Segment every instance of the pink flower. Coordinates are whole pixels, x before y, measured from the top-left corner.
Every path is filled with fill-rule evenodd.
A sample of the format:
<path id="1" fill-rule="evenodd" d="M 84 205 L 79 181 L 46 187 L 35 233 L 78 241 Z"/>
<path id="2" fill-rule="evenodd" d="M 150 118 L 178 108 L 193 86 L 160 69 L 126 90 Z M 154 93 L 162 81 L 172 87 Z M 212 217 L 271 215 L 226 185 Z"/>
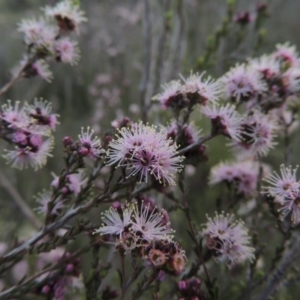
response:
<path id="1" fill-rule="evenodd" d="M 55 46 L 56 55 L 56 59 L 64 63 L 68 63 L 72 65 L 76 64 L 78 61 L 80 56 L 79 54 L 79 50 L 77 46 L 77 43 L 73 41 L 66 37 L 60 39 L 56 41 Z"/>
<path id="2" fill-rule="evenodd" d="M 36 125 L 43 131 L 45 127 L 54 130 L 59 123 L 57 119 L 58 115 L 52 113 L 52 104 L 46 100 L 42 99 L 43 98 L 37 99 L 38 98 L 34 99 L 34 103 L 30 105 L 28 103 L 26 106 L 26 110 L 28 114 L 33 120 Z"/>
<path id="3" fill-rule="evenodd" d="M 284 44 L 277 44 L 276 46 L 276 50 L 272 55 L 276 60 L 280 62 L 284 70 L 285 69 L 292 67 L 296 67 L 299 66 L 299 59 L 298 54 L 296 50 L 296 47 L 289 44 L 290 43 L 286 43 Z"/>
<path id="4" fill-rule="evenodd" d="M 273 79 L 278 76 L 280 75 L 280 63 L 273 57 L 268 55 L 264 55 L 259 58 L 249 60 L 249 64 L 251 68 L 257 71 L 262 74 L 262 77 L 267 80 Z"/>
<path id="5" fill-rule="evenodd" d="M 211 169 L 210 176 L 210 182 L 209 180 L 210 185 L 214 185 L 223 182 L 234 184 L 236 188 L 236 193 L 249 197 L 253 196 L 255 194 L 257 187 L 257 182 L 260 170 L 260 167 L 258 163 L 250 160 L 249 161 L 245 161 L 230 163 L 220 163 L 219 165 L 215 166 Z"/>
<path id="6" fill-rule="evenodd" d="M 243 64 L 241 65 L 237 65 L 224 75 L 220 80 L 223 85 L 224 95 L 227 99 L 234 101 L 246 101 L 251 99 L 262 93 L 266 90 L 266 84 L 262 81 L 262 77 L 260 73 L 256 70 Z"/>
<path id="7" fill-rule="evenodd" d="M 234 106 L 228 104 L 225 106 L 217 106 L 215 105 L 211 106 L 207 106 L 201 107 L 201 112 L 211 120 L 213 126 L 213 130 L 221 133 L 235 140 L 240 140 L 241 136 L 241 132 L 240 127 L 242 119 L 236 110 Z"/>
<path id="8" fill-rule="evenodd" d="M 176 80 L 177 81 L 174 80 L 162 86 L 164 90 L 163 92 L 153 97 L 153 100 L 155 100 L 159 101 L 162 105 L 163 109 L 167 109 L 169 107 L 175 107 L 179 105 L 180 107 L 180 102 L 183 100 L 181 95 L 180 92 L 181 85 L 180 81 Z"/>
<path id="9" fill-rule="evenodd" d="M 264 189 L 263 193 L 269 194 L 271 196 L 276 196 L 280 198 L 280 201 L 283 201 L 284 198 L 289 197 L 300 189 L 300 184 L 296 177 L 296 174 L 298 167 L 292 169 L 292 166 L 286 167 L 283 165 L 280 166 L 280 175 L 276 172 L 268 174 L 263 180 L 271 185 L 269 186 L 265 186 Z"/>
<path id="10" fill-rule="evenodd" d="M 79 27 L 82 22 L 86 22 L 87 18 L 84 16 L 84 12 L 81 11 L 78 5 L 74 4 L 71 0 L 66 0 L 59 2 L 53 7 L 47 6 L 43 9 L 47 17 L 51 17 L 56 19 L 59 27 L 61 30 L 68 31 L 76 31 L 76 33 L 79 33 Z"/>
<path id="11" fill-rule="evenodd" d="M 220 96 L 220 91 L 221 85 L 220 87 L 220 82 L 216 81 L 215 81 L 210 77 L 209 76 L 205 79 L 203 78 L 205 73 L 204 72 L 199 75 L 198 73 L 192 74 L 187 78 L 186 79 L 182 77 L 184 84 L 181 88 L 181 92 L 186 95 L 193 94 L 197 94 L 200 98 L 200 104 L 206 105 L 204 104 L 208 103 L 216 103 L 218 100 Z"/>
<path id="12" fill-rule="evenodd" d="M 87 178 L 85 176 L 84 171 L 81 170 L 77 173 L 67 175 L 67 182 L 68 180 L 67 186 L 69 191 L 73 193 L 74 193 L 75 196 L 77 196 L 85 185 L 86 185 L 87 182 Z"/>
<path id="13" fill-rule="evenodd" d="M 277 210 L 280 212 L 282 218 L 286 217 L 287 216 L 291 213 L 291 219 L 294 225 L 298 225 L 300 222 L 300 194 L 299 185 L 298 183 L 298 188 L 297 190 L 295 189 L 290 192 L 285 198 L 280 199 L 276 199 L 278 203 L 282 206 Z"/>
<path id="14" fill-rule="evenodd" d="M 159 212 L 155 210 L 151 210 L 149 204 L 144 204 L 143 201 L 141 205 L 134 205 L 133 211 L 132 218 L 131 228 L 141 240 L 145 240 L 149 242 L 156 240 L 172 240 L 172 234 L 175 232 L 165 224 L 163 211 Z"/>
<path id="15" fill-rule="evenodd" d="M 274 142 L 275 134 L 278 128 L 276 121 L 270 115 L 266 115 L 257 110 L 255 110 L 252 114 L 243 119 L 243 121 L 241 124 L 241 141 L 232 141 L 230 144 L 238 154 L 242 157 L 249 157 L 259 155 L 265 156 L 269 151 L 272 148 L 277 144 Z"/>
<path id="16" fill-rule="evenodd" d="M 36 51 L 41 51 L 45 55 L 47 55 L 47 52 L 53 53 L 53 45 L 58 32 L 56 28 L 48 24 L 42 19 L 37 20 L 31 19 L 33 20 L 23 20 L 19 25 L 19 31 L 24 33 L 24 39 L 26 44 L 31 47 L 35 47 Z"/>
<path id="17" fill-rule="evenodd" d="M 107 164 L 112 165 L 117 164 L 117 167 L 126 167 L 129 176 L 137 176 L 142 181 L 148 181 L 148 177 L 151 176 L 161 183 L 171 185 L 175 185 L 174 177 L 182 168 L 180 162 L 182 161 L 182 157 L 176 155 L 176 150 L 177 146 L 169 141 L 166 137 L 163 130 L 157 132 L 155 127 L 151 127 L 140 123 L 134 123 L 130 129 L 124 127 L 119 130 L 116 139 L 110 142 L 109 147 L 108 159 Z"/>
<path id="18" fill-rule="evenodd" d="M 44 141 L 38 136 L 30 136 L 31 139 L 28 144 L 24 147 L 15 147 L 15 150 L 6 150 L 6 154 L 3 157 L 10 163 L 12 163 L 12 166 L 19 169 L 27 168 L 28 166 L 32 166 L 36 170 L 40 168 L 46 164 L 47 158 L 52 156 L 51 152 L 53 148 L 53 138 L 50 138 Z"/>
<path id="19" fill-rule="evenodd" d="M 300 90 L 300 68 L 289 68 L 287 71 L 282 74 L 282 79 L 281 77 L 282 82 L 282 86 L 286 94 L 289 95 L 299 94 Z"/>
<path id="20" fill-rule="evenodd" d="M 81 130 L 81 134 L 79 136 L 79 140 L 81 144 L 82 149 L 80 150 L 85 150 L 87 151 L 82 151 L 83 154 L 83 152 L 92 159 L 96 159 L 101 153 L 101 144 L 99 139 L 97 136 L 93 137 L 94 133 L 94 131 L 88 127 L 87 128 L 85 131 L 83 127 Z"/>
<path id="21" fill-rule="evenodd" d="M 6 122 L 7 122 L 9 127 L 13 129 L 25 129 L 29 124 L 29 119 L 23 107 L 21 109 L 20 106 L 20 101 L 16 101 L 13 106 L 10 100 L 8 100 L 7 103 L 2 105 L 0 113 L 0 118 Z"/>
<path id="22" fill-rule="evenodd" d="M 252 261 L 254 258 L 254 253 L 255 249 L 249 246 L 250 240 L 247 229 L 242 221 L 234 221 L 233 223 L 234 216 L 230 215 L 218 214 L 216 213 L 214 218 L 207 217 L 208 221 L 204 226 L 204 228 L 201 232 L 201 234 L 205 239 L 207 248 L 212 251 L 214 258 L 219 262 L 226 262 L 229 267 L 230 267 L 248 260 Z"/>

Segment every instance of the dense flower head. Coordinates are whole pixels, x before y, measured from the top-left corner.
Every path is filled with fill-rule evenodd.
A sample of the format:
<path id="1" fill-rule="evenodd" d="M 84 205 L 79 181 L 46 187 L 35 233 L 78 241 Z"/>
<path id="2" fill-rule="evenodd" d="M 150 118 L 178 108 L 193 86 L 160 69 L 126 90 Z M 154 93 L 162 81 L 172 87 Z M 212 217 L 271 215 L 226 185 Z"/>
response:
<path id="1" fill-rule="evenodd" d="M 225 98 L 236 102 L 243 101 L 247 101 L 252 99 L 266 91 L 266 86 L 262 79 L 262 75 L 256 70 L 250 66 L 244 64 L 240 65 L 237 65 L 233 68 L 228 71 L 220 80 L 223 86 L 223 90 Z"/>
<path id="2" fill-rule="evenodd" d="M 204 76 L 204 72 L 200 74 L 196 73 L 195 74 L 191 73 L 189 77 L 185 78 L 182 77 L 182 78 L 184 82 L 183 86 L 181 88 L 181 92 L 189 97 L 195 97 L 195 94 L 196 95 L 201 98 L 197 100 L 197 103 L 200 103 L 205 105 L 207 103 L 216 103 L 218 100 L 220 96 L 220 89 L 221 87 L 219 82 L 214 80 L 210 77 L 209 76 L 205 79 L 204 80 Z"/>
<path id="3" fill-rule="evenodd" d="M 283 166 L 285 165 L 281 165 L 280 168 L 280 175 L 276 172 L 272 173 L 269 173 L 263 180 L 269 184 L 269 186 L 265 186 L 264 189 L 263 193 L 265 193 L 271 196 L 275 197 L 279 197 L 280 200 L 285 199 L 283 198 L 288 197 L 295 193 L 300 187 L 300 182 L 296 179 L 296 174 L 298 167 L 294 168 L 294 170 L 291 166 L 287 167 Z"/>
<path id="4" fill-rule="evenodd" d="M 13 74 L 19 74 L 21 70 L 22 72 L 21 76 L 28 78 L 37 76 L 40 77 L 46 81 L 50 83 L 53 78 L 53 73 L 50 71 L 48 63 L 43 59 L 38 59 L 34 61 L 30 61 L 30 59 L 28 56 L 24 56 L 22 60 L 20 61 L 18 66 L 14 69 L 12 70 Z"/>
<path id="5" fill-rule="evenodd" d="M 182 168 L 180 162 L 182 161 L 182 157 L 176 155 L 177 146 L 166 137 L 163 130 L 157 131 L 154 126 L 145 125 L 141 123 L 135 123 L 129 128 L 124 127 L 119 130 L 116 136 L 116 138 L 109 143 L 109 147 L 107 164 L 126 168 L 128 172 L 128 176 L 137 176 L 140 181 L 147 181 L 150 176 L 156 180 L 164 184 L 174 185 L 175 183 L 174 179 L 177 172 L 179 172 Z"/>
<path id="6" fill-rule="evenodd" d="M 294 168 L 281 165 L 280 170 L 280 175 L 276 172 L 268 174 L 263 180 L 269 184 L 269 186 L 263 186 L 262 194 L 266 194 L 274 199 L 275 204 L 277 204 L 278 210 L 282 219 L 288 216 L 291 216 L 291 220 L 294 225 L 298 225 L 300 222 L 300 181 L 297 179 L 296 174 L 298 167 Z"/>
<path id="7" fill-rule="evenodd" d="M 248 231 L 243 222 L 241 221 L 233 221 L 234 217 L 233 215 L 224 215 L 223 213 L 219 214 L 216 213 L 214 218 L 207 217 L 208 221 L 204 226 L 204 228 L 201 232 L 201 236 L 205 238 L 207 248 L 211 251 L 216 261 L 222 262 L 226 262 L 229 267 L 231 267 L 235 265 L 243 262 L 246 260 L 250 260 L 250 261 L 254 259 L 254 253 L 255 249 L 250 246 L 250 238 L 248 235 Z"/>
<path id="8" fill-rule="evenodd" d="M 79 135 L 80 147 L 80 152 L 86 156 L 90 157 L 91 159 L 95 159 L 99 157 L 102 152 L 100 139 L 96 136 L 94 136 L 94 131 L 89 127 L 87 127 L 87 129 L 82 128 L 81 130 L 81 134 Z"/>
<path id="9" fill-rule="evenodd" d="M 136 248 L 144 246 L 154 241 L 165 240 L 171 241 L 173 237 L 173 230 L 165 222 L 164 211 L 157 208 L 152 209 L 150 204 L 144 204 L 144 202 L 138 203 L 128 203 L 123 207 L 114 207 L 112 206 L 102 214 L 103 225 L 94 233 L 99 233 L 103 235 L 113 235 L 116 239 L 116 246 L 122 248 L 127 253 Z"/>
<path id="10" fill-rule="evenodd" d="M 163 92 L 153 97 L 153 100 L 159 101 L 164 109 L 169 108 L 180 109 L 197 104 L 205 105 L 208 103 L 215 103 L 218 101 L 220 94 L 220 84 L 218 81 L 214 81 L 210 76 L 204 78 L 204 73 L 200 74 L 196 73 L 195 74 L 191 73 L 189 77 L 186 78 L 182 77 L 182 82 L 175 80 L 169 83 L 162 86 L 164 90 Z"/>
<path id="11" fill-rule="evenodd" d="M 222 134 L 231 138 L 235 140 L 240 140 L 240 136 L 241 132 L 240 126 L 242 121 L 241 117 L 236 110 L 235 106 L 228 104 L 225 106 L 220 106 L 214 105 L 201 107 L 201 112 L 212 121 L 213 129 L 214 131 Z"/>
<path id="12" fill-rule="evenodd" d="M 279 76 L 281 72 L 280 67 L 280 63 L 273 57 L 269 55 L 264 55 L 258 58 L 249 60 L 249 62 L 248 62 L 252 69 L 253 69 L 257 71 L 261 74 L 263 79 L 268 80 L 274 79 L 275 77 Z"/>
<path id="13" fill-rule="evenodd" d="M 299 57 L 295 46 L 288 44 L 290 43 L 286 43 L 284 44 L 277 44 L 276 47 L 276 51 L 273 52 L 272 55 L 276 60 L 280 62 L 282 69 L 285 70 L 291 67 L 295 67 L 299 66 Z"/>
<path id="14" fill-rule="evenodd" d="M 284 94 L 289 95 L 295 95 L 293 94 L 299 95 L 300 89 L 300 67 L 298 68 L 291 68 L 289 69 L 285 72 L 282 75 L 281 81 L 282 87 Z"/>
<path id="15" fill-rule="evenodd" d="M 256 192 L 259 173 L 260 171 L 260 167 L 258 163 L 252 160 L 248 160 L 244 161 L 241 161 L 229 163 L 221 163 L 215 166 L 211 169 L 210 176 L 210 182 L 209 180 L 210 185 L 214 185 L 222 182 L 226 182 L 234 185 L 236 189 L 236 193 L 248 197 L 252 196 Z"/>
<path id="16" fill-rule="evenodd" d="M 74 4 L 71 0 L 66 0 L 59 2 L 54 6 L 53 7 L 47 6 L 43 9 L 44 11 L 46 16 L 50 17 L 55 18 L 57 22 L 60 29 L 66 31 L 75 31 L 79 34 L 79 27 L 82 22 L 86 22 L 88 20 L 87 19 L 84 15 L 83 11 L 80 10 L 79 6 Z"/>
<path id="17" fill-rule="evenodd" d="M 238 154 L 242 157 L 246 157 L 260 155 L 266 156 L 269 151 L 272 148 L 277 144 L 274 141 L 278 127 L 277 122 L 271 115 L 264 114 L 257 110 L 256 109 L 253 113 L 245 117 L 242 122 L 240 131 L 241 133 L 241 141 L 232 141 L 230 144 Z"/>
<path id="18" fill-rule="evenodd" d="M 27 20 L 22 20 L 19 26 L 19 31 L 24 34 L 24 40 L 27 45 L 35 48 L 39 55 L 46 56 L 54 51 L 53 46 L 54 42 L 57 35 L 57 29 L 53 26 L 48 24 L 42 19 L 37 20 L 33 19 Z"/>
<path id="19" fill-rule="evenodd" d="M 200 139 L 201 134 L 201 130 L 196 128 L 194 124 L 193 123 L 185 124 L 179 127 L 177 122 L 174 119 L 170 124 L 170 125 L 165 128 L 166 135 L 168 139 L 172 139 L 175 143 L 175 141 L 179 144 L 181 148 L 192 144 L 196 142 Z"/>
<path id="20" fill-rule="evenodd" d="M 13 104 L 9 101 L 1 107 L 0 114 L 0 121 L 2 128 L 2 136 L 8 141 L 15 146 L 15 150 L 6 150 L 4 157 L 8 162 L 12 163 L 12 166 L 21 169 L 25 167 L 31 166 L 35 169 L 42 167 L 47 161 L 47 157 L 52 156 L 51 153 L 55 141 L 51 135 L 51 131 L 55 126 L 57 122 L 57 114 L 51 114 L 51 104 L 46 101 L 35 99 L 33 104 L 25 103 L 21 108 L 19 100 Z"/>
<path id="21" fill-rule="evenodd" d="M 58 123 L 58 114 L 53 114 L 52 111 L 52 103 L 45 100 L 41 98 L 40 99 L 36 98 L 33 104 L 26 104 L 25 108 L 27 112 L 27 113 L 32 119 L 34 124 L 42 130 L 44 130 L 45 127 L 50 129 L 54 131 Z"/>
<path id="22" fill-rule="evenodd" d="M 60 39 L 56 42 L 54 46 L 55 50 L 55 56 L 57 61 L 60 61 L 64 63 L 68 63 L 72 65 L 76 64 L 78 61 L 80 57 L 79 52 L 79 50 L 77 46 L 77 42 L 73 41 L 69 38 L 65 37 Z"/>
<path id="23" fill-rule="evenodd" d="M 37 135 L 30 135 L 27 140 L 26 144 L 22 141 L 16 146 L 14 150 L 6 150 L 3 156 L 8 162 L 12 164 L 13 167 L 20 169 L 26 168 L 29 166 L 33 167 L 36 170 L 42 167 L 46 164 L 48 157 L 52 157 L 51 153 L 53 149 L 54 142 L 52 136 L 44 141 L 41 136 Z"/>

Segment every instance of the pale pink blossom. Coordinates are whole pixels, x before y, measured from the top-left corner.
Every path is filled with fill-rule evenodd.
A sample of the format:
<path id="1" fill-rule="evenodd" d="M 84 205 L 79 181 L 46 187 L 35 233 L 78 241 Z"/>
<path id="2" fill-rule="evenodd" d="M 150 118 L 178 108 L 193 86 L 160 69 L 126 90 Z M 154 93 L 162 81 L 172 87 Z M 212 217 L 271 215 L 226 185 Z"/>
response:
<path id="1" fill-rule="evenodd" d="M 273 52 L 272 55 L 276 60 L 280 62 L 284 69 L 292 67 L 296 67 L 299 66 L 299 57 L 295 46 L 288 43 L 284 43 L 286 44 L 277 44 L 276 47 L 276 51 Z"/>
<path id="2" fill-rule="evenodd" d="M 78 61 L 80 57 L 79 52 L 79 50 L 77 46 L 77 43 L 66 37 L 58 40 L 56 42 L 54 47 L 56 52 L 56 59 L 64 63 L 68 63 L 72 65 L 75 65 Z"/>
<path id="3" fill-rule="evenodd" d="M 137 176 L 140 181 L 148 181 L 149 175 L 161 183 L 171 185 L 175 184 L 174 180 L 176 173 L 182 169 L 181 163 L 182 157 L 176 155 L 177 146 L 167 138 L 163 130 L 157 131 L 155 127 L 148 126 L 141 123 L 134 123 L 131 128 L 124 127 L 118 130 L 116 139 L 112 140 L 109 145 L 109 150 L 107 164 L 112 165 L 126 167 L 129 176 Z"/>
<path id="4" fill-rule="evenodd" d="M 242 263 L 247 260 L 253 261 L 255 249 L 250 246 L 250 238 L 248 235 L 248 231 L 243 222 L 241 221 L 234 221 L 234 215 L 216 214 L 214 218 L 207 217 L 208 221 L 204 226 L 204 228 L 201 232 L 201 236 L 205 237 L 206 245 L 210 251 L 211 250 L 216 261 L 221 262 L 226 262 L 229 267 Z"/>
<path id="5" fill-rule="evenodd" d="M 244 64 L 240 65 L 237 65 L 229 70 L 220 80 L 223 86 L 223 90 L 225 98 L 230 100 L 237 101 L 246 101 L 251 99 L 261 94 L 266 91 L 266 86 L 262 79 L 262 75 L 256 70 Z"/>
<path id="6" fill-rule="evenodd" d="M 60 29 L 66 31 L 76 31 L 76 33 L 79 33 L 79 28 L 80 24 L 87 21 L 87 19 L 84 15 L 84 12 L 80 10 L 80 9 L 79 5 L 74 4 L 73 1 L 69 0 L 65 0 L 58 2 L 55 6 L 51 7 L 52 6 L 47 6 L 43 9 L 47 17 L 55 18 L 57 22 Z"/>
<path id="7" fill-rule="evenodd" d="M 235 140 L 240 140 L 241 136 L 241 130 L 240 126 L 241 126 L 242 119 L 236 109 L 233 105 L 228 104 L 225 106 L 217 106 L 217 105 L 201 107 L 201 112 L 211 120 L 214 131 L 221 133 Z"/>

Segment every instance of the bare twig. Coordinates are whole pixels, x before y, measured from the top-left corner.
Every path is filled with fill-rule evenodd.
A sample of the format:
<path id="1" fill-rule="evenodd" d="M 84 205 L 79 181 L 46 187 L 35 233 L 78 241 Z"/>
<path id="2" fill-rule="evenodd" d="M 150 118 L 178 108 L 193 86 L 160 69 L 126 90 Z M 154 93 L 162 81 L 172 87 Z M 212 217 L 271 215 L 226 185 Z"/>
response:
<path id="1" fill-rule="evenodd" d="M 10 194 L 12 199 L 18 206 L 27 219 L 31 222 L 34 227 L 38 230 L 42 227 L 42 224 L 37 218 L 28 205 L 18 192 L 10 182 L 4 175 L 0 170 L 0 185 Z"/>
<path id="2" fill-rule="evenodd" d="M 144 0 L 144 52 L 145 56 L 144 63 L 144 69 L 142 78 L 140 84 L 139 88 L 140 92 L 140 98 L 141 114 L 141 118 L 145 123 L 147 120 L 147 113 L 146 96 L 149 78 L 150 74 L 151 60 L 151 49 L 152 39 L 151 37 L 152 29 L 150 17 L 150 4 L 149 0 Z"/>
<path id="3" fill-rule="evenodd" d="M 278 266 L 274 271 L 269 277 L 269 279 L 265 288 L 260 295 L 255 297 L 255 299 L 260 300 L 268 300 L 270 296 L 274 293 L 280 284 L 280 283 L 288 270 L 293 265 L 294 265 L 296 259 L 299 259 L 300 255 L 300 237 L 298 236 L 292 244 L 292 246 L 290 250 L 286 251 L 281 261 Z"/>

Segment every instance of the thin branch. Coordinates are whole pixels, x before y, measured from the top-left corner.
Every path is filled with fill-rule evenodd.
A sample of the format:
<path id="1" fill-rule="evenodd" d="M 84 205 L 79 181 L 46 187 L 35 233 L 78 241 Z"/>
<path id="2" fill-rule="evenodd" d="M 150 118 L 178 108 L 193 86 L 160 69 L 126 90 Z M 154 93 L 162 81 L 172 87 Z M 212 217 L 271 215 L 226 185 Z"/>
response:
<path id="1" fill-rule="evenodd" d="M 211 134 L 199 140 L 199 141 L 192 144 L 182 149 L 178 150 L 176 156 L 178 156 L 184 154 L 189 151 L 197 149 L 197 147 L 198 147 L 204 143 L 210 140 L 216 136 L 218 135 L 214 133 L 215 134 Z"/>
<path id="2" fill-rule="evenodd" d="M 0 170 L 0 185 L 10 194 L 12 199 L 18 206 L 27 219 L 31 222 L 34 227 L 38 230 L 42 227 L 42 224 L 37 218 L 28 205 L 18 192 L 10 182 L 4 175 Z"/>
<path id="3" fill-rule="evenodd" d="M 149 78 L 150 74 L 151 60 L 151 43 L 152 45 L 151 35 L 152 29 L 150 17 L 150 7 L 149 0 L 144 0 L 144 52 L 145 56 L 144 63 L 144 69 L 142 78 L 140 84 L 139 88 L 140 92 L 141 117 L 144 123 L 147 121 L 147 114 L 146 95 Z"/>
<path id="4" fill-rule="evenodd" d="M 256 300 L 268 300 L 270 296 L 272 296 L 275 291 L 279 287 L 280 283 L 288 270 L 291 267 L 295 264 L 295 260 L 299 258 L 300 256 L 300 237 L 297 237 L 293 243 L 292 242 L 292 246 L 289 251 L 286 251 L 281 261 L 278 266 L 274 271 L 269 277 L 269 279 L 265 288 L 260 295 L 255 297 Z"/>

